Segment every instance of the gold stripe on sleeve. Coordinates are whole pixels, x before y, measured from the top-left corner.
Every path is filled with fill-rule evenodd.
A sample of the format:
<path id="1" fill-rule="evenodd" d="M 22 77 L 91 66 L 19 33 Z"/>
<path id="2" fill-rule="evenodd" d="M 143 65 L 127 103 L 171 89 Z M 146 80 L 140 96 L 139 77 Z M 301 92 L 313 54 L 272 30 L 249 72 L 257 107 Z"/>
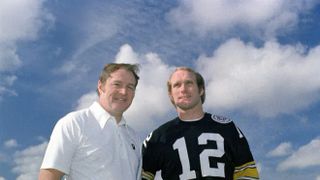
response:
<path id="1" fill-rule="evenodd" d="M 254 161 L 247 163 L 237 167 L 235 167 L 234 175 L 234 179 L 237 180 L 255 180 L 259 179 L 259 175 Z"/>

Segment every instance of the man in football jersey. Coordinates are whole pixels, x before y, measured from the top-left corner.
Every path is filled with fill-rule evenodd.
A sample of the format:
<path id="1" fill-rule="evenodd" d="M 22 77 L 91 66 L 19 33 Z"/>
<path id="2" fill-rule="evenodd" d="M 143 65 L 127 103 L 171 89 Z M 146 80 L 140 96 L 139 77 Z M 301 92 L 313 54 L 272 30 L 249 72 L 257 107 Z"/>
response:
<path id="1" fill-rule="evenodd" d="M 211 114 L 204 111 L 202 105 L 205 100 L 205 85 L 203 77 L 198 73 L 191 69 L 186 67 L 178 67 L 170 77 L 167 84 L 169 97 L 177 112 L 178 117 L 162 125 L 151 133 L 144 142 L 143 147 L 143 168 L 142 179 L 146 180 L 150 180 L 154 179 L 156 172 L 161 171 L 162 180 L 179 180 L 199 179 L 222 180 L 244 180 L 259 179 L 258 172 L 247 141 L 240 129 L 228 118 Z"/>
<path id="2" fill-rule="evenodd" d="M 102 71 L 97 84 L 98 99 L 88 108 L 72 112 L 60 119 L 55 126 L 53 131 L 40 169 L 39 180 L 60 180 L 64 175 L 69 180 L 134 180 L 141 179 L 141 148 L 139 138 L 133 129 L 128 126 L 123 114 L 130 106 L 134 97 L 139 78 L 137 74 L 138 70 L 138 66 L 133 64 L 115 63 L 110 63 L 105 66 Z"/>

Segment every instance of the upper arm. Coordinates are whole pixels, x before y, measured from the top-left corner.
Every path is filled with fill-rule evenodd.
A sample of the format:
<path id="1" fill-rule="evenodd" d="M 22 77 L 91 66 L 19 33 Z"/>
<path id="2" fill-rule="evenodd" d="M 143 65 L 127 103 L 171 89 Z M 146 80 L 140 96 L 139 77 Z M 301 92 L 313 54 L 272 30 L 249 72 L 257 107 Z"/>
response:
<path id="1" fill-rule="evenodd" d="M 64 173 L 58 170 L 54 169 L 41 169 L 39 175 L 39 180 L 59 180 L 63 177 Z"/>
<path id="2" fill-rule="evenodd" d="M 151 132 L 147 137 L 144 142 L 142 148 L 142 179 L 145 180 L 153 180 L 155 176 L 156 172 L 161 168 L 158 165 L 159 161 L 160 162 L 159 158 L 161 149 L 157 145 L 156 139 L 153 132 Z"/>
<path id="3" fill-rule="evenodd" d="M 72 158 L 74 155 L 76 148 L 76 142 L 77 144 L 79 138 L 74 134 L 76 127 L 72 124 L 73 122 L 67 118 L 71 118 L 69 117 L 64 117 L 63 119 L 59 120 L 57 124 L 55 126 L 52 133 L 42 162 L 41 169 L 47 170 L 50 169 L 58 169 L 63 172 L 65 173 L 69 173 L 70 168 L 72 160 Z"/>

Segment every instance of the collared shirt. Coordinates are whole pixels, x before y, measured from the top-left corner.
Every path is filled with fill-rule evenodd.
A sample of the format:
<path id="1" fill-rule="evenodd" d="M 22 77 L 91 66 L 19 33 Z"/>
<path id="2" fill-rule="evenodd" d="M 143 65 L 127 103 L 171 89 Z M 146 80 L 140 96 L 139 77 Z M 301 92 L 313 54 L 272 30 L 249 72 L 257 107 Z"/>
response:
<path id="1" fill-rule="evenodd" d="M 67 180 L 131 180 L 140 179 L 141 169 L 141 143 L 135 131 L 127 125 L 124 118 L 117 124 L 115 118 L 111 116 L 103 109 L 99 103 L 95 102 L 88 109 L 72 112 L 67 115 L 58 121 L 52 133 L 41 167 L 41 169 L 47 169 L 49 168 L 56 169 L 68 175 Z"/>

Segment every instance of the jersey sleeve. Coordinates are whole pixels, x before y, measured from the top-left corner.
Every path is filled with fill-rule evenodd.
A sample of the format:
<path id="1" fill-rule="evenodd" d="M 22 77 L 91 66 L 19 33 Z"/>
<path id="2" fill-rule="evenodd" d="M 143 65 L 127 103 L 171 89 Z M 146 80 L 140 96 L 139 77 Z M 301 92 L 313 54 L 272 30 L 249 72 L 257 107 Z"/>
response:
<path id="1" fill-rule="evenodd" d="M 58 121 L 54 128 L 50 138 L 43 160 L 41 167 L 41 169 L 55 169 L 67 174 L 69 173 L 71 162 L 74 152 L 76 149 L 77 138 L 76 133 L 77 132 L 76 127 L 72 126 L 71 117 L 68 115 Z"/>
<path id="2" fill-rule="evenodd" d="M 159 170 L 159 164 L 160 162 L 159 157 L 160 157 L 159 153 L 159 148 L 157 148 L 157 139 L 154 134 L 154 132 L 151 132 L 145 140 L 144 140 L 142 148 L 142 156 L 143 161 L 142 170 L 142 179 L 145 180 L 153 180 L 157 171 Z"/>
<path id="3" fill-rule="evenodd" d="M 251 152 L 250 149 L 248 142 L 241 130 L 232 123 L 234 130 L 235 128 L 234 135 L 234 140 L 232 149 L 233 159 L 233 163 L 235 164 L 234 177 L 235 180 L 242 179 L 255 179 L 253 180 L 259 179 L 259 176 L 256 165 Z"/>

